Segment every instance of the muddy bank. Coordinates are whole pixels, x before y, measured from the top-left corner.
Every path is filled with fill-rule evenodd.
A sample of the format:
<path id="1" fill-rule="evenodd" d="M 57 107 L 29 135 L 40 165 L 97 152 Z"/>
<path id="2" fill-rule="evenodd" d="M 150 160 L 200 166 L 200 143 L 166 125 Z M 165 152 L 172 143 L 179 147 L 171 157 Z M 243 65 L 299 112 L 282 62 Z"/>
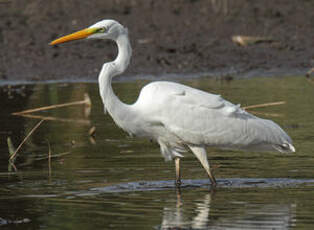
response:
<path id="1" fill-rule="evenodd" d="M 51 47 L 47 44 L 57 37 L 84 28 L 104 18 L 114 18 L 129 28 L 133 54 L 131 64 L 125 75 L 175 73 L 190 73 L 214 71 L 247 72 L 256 69 L 262 69 L 266 71 L 276 69 L 306 69 L 314 66 L 314 53 L 312 48 L 314 44 L 314 30 L 313 26 L 314 18 L 314 2 L 303 0 L 296 1 L 280 0 L 275 1 L 227 0 L 177 0 L 173 1 L 121 0 L 93 0 L 89 1 L 67 0 L 46 1 L 42 0 L 0 0 L 0 46 L 1 51 L 0 68 L 0 79 L 9 80 L 96 79 L 102 63 L 113 59 L 117 51 L 115 45 L 108 41 L 79 41 L 56 47 Z M 236 45 L 230 38 L 235 35 L 261 36 L 273 38 L 272 42 L 260 43 L 244 47 Z"/>

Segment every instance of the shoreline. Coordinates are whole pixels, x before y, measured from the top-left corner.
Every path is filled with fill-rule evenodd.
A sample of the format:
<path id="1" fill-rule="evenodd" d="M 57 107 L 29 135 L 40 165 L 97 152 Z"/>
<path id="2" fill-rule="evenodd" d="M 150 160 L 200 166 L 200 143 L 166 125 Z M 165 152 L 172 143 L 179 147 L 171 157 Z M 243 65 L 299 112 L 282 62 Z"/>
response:
<path id="1" fill-rule="evenodd" d="M 153 74 L 145 74 L 125 75 L 123 74 L 114 78 L 112 83 L 119 83 L 139 81 L 141 80 L 148 81 L 187 81 L 195 79 L 204 78 L 208 78 L 212 79 L 214 78 L 227 81 L 245 79 L 250 78 L 263 77 L 290 77 L 297 76 L 304 77 L 308 71 L 308 69 L 274 69 L 270 70 L 256 69 L 251 71 L 245 72 L 229 72 L 225 71 L 215 72 L 189 73 L 175 73 Z M 59 84 L 66 83 L 64 84 L 79 83 L 98 83 L 98 79 L 84 78 L 79 78 L 71 77 L 68 79 L 63 79 L 23 80 L 0 80 L 0 87 L 9 86 L 31 85 L 36 84 Z"/>

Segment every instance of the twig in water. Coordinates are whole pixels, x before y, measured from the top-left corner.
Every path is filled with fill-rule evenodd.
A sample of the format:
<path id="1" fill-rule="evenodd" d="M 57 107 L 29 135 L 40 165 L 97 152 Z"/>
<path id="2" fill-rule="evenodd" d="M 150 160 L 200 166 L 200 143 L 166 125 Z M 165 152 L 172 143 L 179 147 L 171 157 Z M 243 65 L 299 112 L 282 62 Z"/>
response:
<path id="1" fill-rule="evenodd" d="M 9 156 L 13 155 L 15 151 L 15 147 L 14 147 L 10 137 L 8 137 L 7 140 L 8 148 L 9 152 Z"/>
<path id="2" fill-rule="evenodd" d="M 96 144 L 95 136 L 96 132 L 96 128 L 97 127 L 93 126 L 89 129 L 88 133 L 89 135 L 89 139 L 92 144 Z"/>
<path id="3" fill-rule="evenodd" d="M 247 106 L 242 107 L 242 109 L 249 110 L 247 109 L 258 108 L 272 106 L 286 104 L 286 101 L 278 101 L 280 102 L 275 102 L 260 104 L 255 105 Z"/>
<path id="4" fill-rule="evenodd" d="M 89 139 L 90 143 L 94 145 L 96 144 L 96 141 L 94 137 L 92 136 L 90 136 Z"/>
<path id="5" fill-rule="evenodd" d="M 93 126 L 89 129 L 88 133 L 90 136 L 95 137 L 96 132 L 96 128 L 97 127 Z"/>
<path id="6" fill-rule="evenodd" d="M 20 115 L 35 112 L 47 110 L 63 107 L 67 107 L 69 106 L 76 105 L 85 104 L 85 105 L 90 107 L 91 105 L 91 101 L 89 96 L 86 92 L 86 94 L 84 94 L 84 100 L 80 101 L 71 102 L 62 104 L 58 104 L 49 106 L 40 107 L 38 108 L 30 109 L 18 112 L 12 113 L 12 115 Z"/>
<path id="7" fill-rule="evenodd" d="M 17 153 L 22 146 L 25 142 L 32 134 L 41 124 L 44 120 L 42 120 L 38 122 L 24 139 L 17 148 L 14 153 L 10 156 L 9 161 L 12 162 L 13 162 Z"/>
<path id="8" fill-rule="evenodd" d="M 51 149 L 49 141 L 47 140 L 49 150 L 48 151 L 48 167 L 49 181 L 51 178 Z"/>
<path id="9" fill-rule="evenodd" d="M 69 151 L 67 152 L 66 152 L 58 154 L 52 154 L 51 153 L 50 158 L 55 158 L 60 157 L 71 154 L 71 152 Z M 47 156 L 45 157 L 36 158 L 35 160 L 38 161 L 49 159 L 49 155 L 47 158 Z"/>
<path id="10" fill-rule="evenodd" d="M 14 154 L 15 150 L 15 147 L 14 147 L 10 137 L 8 137 L 7 140 L 8 149 L 9 153 L 9 157 L 10 157 Z M 11 172 L 12 170 L 12 166 L 15 171 L 17 171 L 17 170 L 14 164 L 15 158 L 11 161 L 9 161 L 8 170 L 8 172 Z"/>
<path id="11" fill-rule="evenodd" d="M 9 161 L 8 171 L 11 172 L 12 171 L 12 167 L 16 173 L 18 171 L 17 168 L 13 162 Z"/>
<path id="12" fill-rule="evenodd" d="M 85 125 L 90 125 L 90 121 L 89 120 L 81 119 L 75 119 L 59 118 L 51 116 L 31 115 L 33 114 L 13 114 L 16 115 L 29 118 L 45 120 L 54 121 L 69 122 L 73 122 Z"/>
<path id="13" fill-rule="evenodd" d="M 274 113 L 267 113 L 261 112 L 251 111 L 249 112 L 257 115 L 261 115 L 275 117 L 283 117 L 283 115 L 282 114 Z"/>

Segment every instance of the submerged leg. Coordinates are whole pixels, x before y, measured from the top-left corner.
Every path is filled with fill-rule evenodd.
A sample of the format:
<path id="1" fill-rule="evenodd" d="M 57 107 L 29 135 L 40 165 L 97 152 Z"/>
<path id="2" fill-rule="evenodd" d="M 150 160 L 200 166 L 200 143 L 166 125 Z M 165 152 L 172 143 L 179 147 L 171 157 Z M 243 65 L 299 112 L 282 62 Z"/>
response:
<path id="1" fill-rule="evenodd" d="M 215 178 L 210 169 L 209 163 L 208 163 L 206 151 L 204 147 L 193 146 L 189 146 L 189 147 L 194 154 L 200 162 L 207 173 L 212 185 L 215 186 L 216 186 L 216 182 Z"/>
<path id="2" fill-rule="evenodd" d="M 176 176 L 176 186 L 179 187 L 180 187 L 181 183 L 181 179 L 180 164 L 180 158 L 178 157 L 176 157 L 175 160 Z"/>

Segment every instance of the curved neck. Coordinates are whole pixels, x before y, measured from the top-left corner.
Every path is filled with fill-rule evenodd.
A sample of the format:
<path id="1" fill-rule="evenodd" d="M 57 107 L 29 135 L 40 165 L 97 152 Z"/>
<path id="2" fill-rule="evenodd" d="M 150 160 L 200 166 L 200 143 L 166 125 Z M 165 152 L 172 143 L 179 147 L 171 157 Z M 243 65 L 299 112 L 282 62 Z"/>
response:
<path id="1" fill-rule="evenodd" d="M 114 76 L 124 72 L 128 66 L 131 58 L 132 52 L 132 51 L 128 36 L 127 31 L 126 32 L 120 35 L 116 40 L 116 41 L 118 48 L 118 54 L 116 58 L 112 64 L 115 65 L 116 69 L 116 73 Z"/>
<path id="2" fill-rule="evenodd" d="M 111 83 L 113 77 L 124 72 L 128 65 L 130 60 L 132 51 L 128 37 L 127 32 L 126 32 L 117 37 L 116 41 L 118 48 L 118 55 L 116 59 L 112 62 L 104 64 L 98 78 L 100 94 L 105 108 L 105 113 L 107 110 L 117 125 L 123 128 L 123 122 L 127 119 L 128 115 L 129 106 L 120 101 L 118 97 L 115 94 L 112 88 Z"/>

